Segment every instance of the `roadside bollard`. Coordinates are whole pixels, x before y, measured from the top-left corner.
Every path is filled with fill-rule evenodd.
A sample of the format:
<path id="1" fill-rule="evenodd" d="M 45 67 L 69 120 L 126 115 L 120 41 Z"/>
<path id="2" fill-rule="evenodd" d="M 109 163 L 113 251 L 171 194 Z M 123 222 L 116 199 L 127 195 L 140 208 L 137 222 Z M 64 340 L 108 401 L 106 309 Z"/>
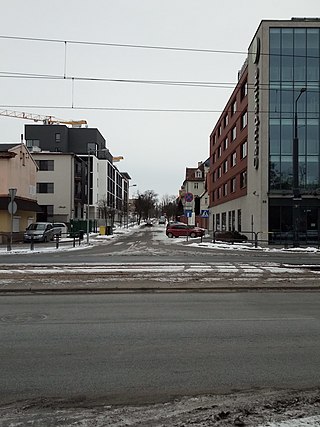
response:
<path id="1" fill-rule="evenodd" d="M 58 234 L 54 237 L 56 237 L 56 249 L 59 249 L 59 235 Z"/>
<path id="2" fill-rule="evenodd" d="M 11 245 L 10 237 L 8 235 L 7 238 L 7 251 L 11 251 L 12 248 Z"/>
<path id="3" fill-rule="evenodd" d="M 33 251 L 34 249 L 34 240 L 33 236 L 31 236 L 30 249 L 31 250 Z"/>

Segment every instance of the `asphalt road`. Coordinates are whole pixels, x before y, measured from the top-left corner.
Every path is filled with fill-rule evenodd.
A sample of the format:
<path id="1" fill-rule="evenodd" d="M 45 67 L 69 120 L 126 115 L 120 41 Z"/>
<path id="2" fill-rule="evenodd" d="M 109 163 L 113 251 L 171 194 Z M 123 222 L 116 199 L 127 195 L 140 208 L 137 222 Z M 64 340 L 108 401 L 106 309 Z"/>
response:
<path id="1" fill-rule="evenodd" d="M 257 388 L 306 388 L 319 386 L 320 322 L 320 293 L 260 293 L 180 294 L 67 295 L 0 296 L 0 403 L 21 399 L 44 398 L 84 399 L 114 403 L 142 403 L 166 400 L 175 396 L 227 392 Z"/>
<path id="2" fill-rule="evenodd" d="M 320 254 L 301 252 L 286 252 L 240 251 L 199 248 L 189 247 L 184 238 L 170 239 L 165 236 L 165 226 L 156 225 L 152 227 L 142 227 L 131 234 L 124 234 L 112 240 L 104 240 L 91 246 L 75 251 L 54 251 L 50 253 L 40 253 L 36 251 L 38 247 L 43 248 L 44 244 L 35 244 L 35 253 L 13 254 L 0 255 L 0 265 L 32 263 L 44 264 L 87 263 L 131 263 L 157 261 L 162 263 L 183 262 L 189 261 L 196 262 L 225 262 L 256 263 L 267 262 L 301 264 L 320 264 Z M 200 242 L 199 238 L 188 241 Z M 19 245 L 12 247 L 22 247 L 26 248 L 26 245 Z M 55 249 L 55 243 L 50 243 L 51 247 Z"/>

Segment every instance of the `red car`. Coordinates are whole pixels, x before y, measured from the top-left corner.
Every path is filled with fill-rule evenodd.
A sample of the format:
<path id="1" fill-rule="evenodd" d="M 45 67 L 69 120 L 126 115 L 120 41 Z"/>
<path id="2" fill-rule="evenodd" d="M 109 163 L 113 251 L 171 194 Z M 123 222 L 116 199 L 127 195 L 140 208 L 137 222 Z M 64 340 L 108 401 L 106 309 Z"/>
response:
<path id="1" fill-rule="evenodd" d="M 192 238 L 205 236 L 204 235 L 205 233 L 205 229 L 189 225 L 182 223 L 172 223 L 174 224 L 169 224 L 166 230 L 166 234 L 169 238 L 185 236 L 188 236 Z"/>

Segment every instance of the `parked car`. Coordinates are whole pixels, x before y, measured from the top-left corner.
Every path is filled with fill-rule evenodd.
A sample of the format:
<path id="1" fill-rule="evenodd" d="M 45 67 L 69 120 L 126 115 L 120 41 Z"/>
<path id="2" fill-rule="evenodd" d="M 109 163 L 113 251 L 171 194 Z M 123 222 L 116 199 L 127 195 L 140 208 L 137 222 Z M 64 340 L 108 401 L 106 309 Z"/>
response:
<path id="1" fill-rule="evenodd" d="M 190 238 L 200 237 L 204 236 L 205 232 L 205 229 L 194 226 L 189 225 L 182 223 L 172 223 L 167 226 L 166 230 L 166 234 L 169 238 L 187 236 L 192 237 Z"/>
<path id="2" fill-rule="evenodd" d="M 159 224 L 165 224 L 166 222 L 166 217 L 164 216 L 160 216 L 159 220 Z"/>
<path id="3" fill-rule="evenodd" d="M 149 219 L 147 220 L 146 221 L 145 226 L 153 226 L 153 224 L 151 220 Z"/>
<path id="4" fill-rule="evenodd" d="M 60 229 L 59 228 L 55 228 L 52 223 L 46 222 L 34 222 L 36 223 L 31 223 L 27 228 L 24 234 L 23 240 L 25 243 L 29 242 L 33 239 L 36 242 L 46 242 L 52 240 L 53 240 L 55 235 L 60 233 Z"/>
<path id="5" fill-rule="evenodd" d="M 68 228 L 66 224 L 64 223 L 60 223 L 56 222 L 54 223 L 53 224 L 54 228 L 55 228 L 60 231 L 59 235 L 63 237 L 66 237 L 68 233 Z"/>
<path id="6" fill-rule="evenodd" d="M 247 240 L 247 236 L 242 234 L 237 231 L 216 231 L 215 234 L 215 239 L 217 240 L 231 242 L 246 242 Z"/>

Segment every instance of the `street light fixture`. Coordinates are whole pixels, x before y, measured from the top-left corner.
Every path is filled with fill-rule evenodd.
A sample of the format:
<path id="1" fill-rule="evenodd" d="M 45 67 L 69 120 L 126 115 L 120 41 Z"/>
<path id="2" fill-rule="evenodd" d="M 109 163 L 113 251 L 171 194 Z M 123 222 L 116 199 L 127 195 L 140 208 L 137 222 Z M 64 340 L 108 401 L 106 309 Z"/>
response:
<path id="1" fill-rule="evenodd" d="M 293 190 L 292 188 L 293 196 L 293 209 L 292 213 L 293 227 L 293 244 L 296 246 L 299 242 L 298 230 L 299 226 L 300 216 L 300 206 L 299 202 L 301 199 L 299 184 L 299 150 L 298 127 L 298 112 L 297 114 L 298 101 L 302 94 L 306 92 L 306 88 L 302 87 L 298 95 L 295 100 L 294 107 L 294 129 L 292 158 L 293 166 Z"/>

